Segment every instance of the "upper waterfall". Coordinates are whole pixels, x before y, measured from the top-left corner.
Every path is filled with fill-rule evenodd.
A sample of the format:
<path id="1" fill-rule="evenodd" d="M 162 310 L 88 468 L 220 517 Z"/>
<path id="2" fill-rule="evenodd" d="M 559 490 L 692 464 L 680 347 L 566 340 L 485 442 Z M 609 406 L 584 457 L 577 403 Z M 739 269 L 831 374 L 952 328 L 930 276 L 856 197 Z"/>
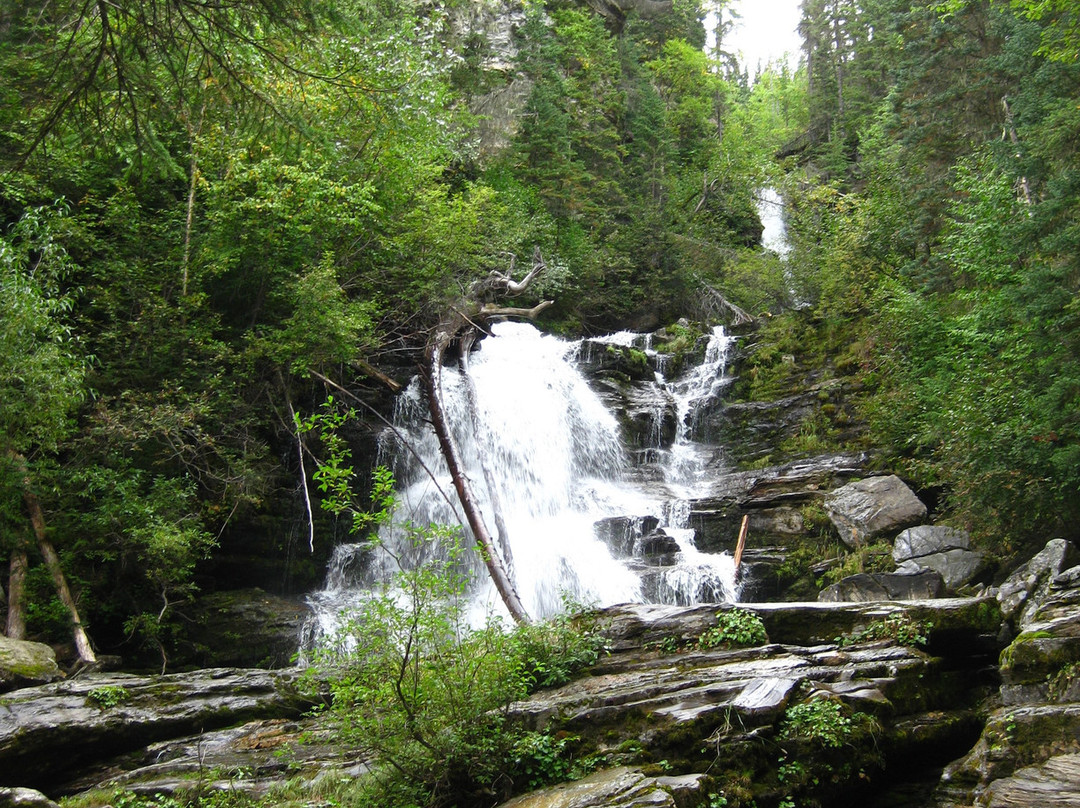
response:
<path id="1" fill-rule="evenodd" d="M 493 524 L 492 500 L 482 464 L 485 460 L 505 518 L 517 590 L 529 615 L 542 618 L 560 610 L 566 597 L 585 603 L 652 602 L 689 603 L 737 598 L 732 559 L 726 554 L 698 553 L 685 515 L 706 457 L 691 437 L 695 406 L 716 396 L 722 386 L 729 338 L 719 326 L 709 337 L 703 361 L 670 380 L 665 377 L 666 358 L 652 349 L 648 336 L 624 333 L 589 341 L 569 341 L 541 333 L 532 325 L 508 322 L 497 324 L 474 350 L 468 366 L 476 397 L 472 403 L 460 368 L 446 367 L 443 376 L 443 404 L 468 476 L 489 525 Z M 461 523 L 450 477 L 433 433 L 417 380 L 398 398 L 394 428 L 382 437 L 383 462 L 392 467 L 398 484 L 396 517 L 415 525 Z M 673 410 L 678 429 L 667 446 L 657 435 L 652 456 L 662 483 L 645 483 L 634 467 L 643 461 L 628 451 L 613 407 L 588 381 L 581 367 L 588 354 L 618 345 L 640 346 L 656 370 L 649 386 L 661 420 L 664 408 Z M 332 625 L 338 612 L 392 572 L 393 559 L 440 551 L 428 545 L 417 551 L 400 526 L 384 530 L 379 539 L 390 552 L 369 550 L 362 544 L 341 546 L 336 551 L 324 590 L 310 598 L 321 622 Z M 474 605 L 478 622 L 487 612 L 500 612 L 501 604 L 480 564 L 476 561 Z"/>

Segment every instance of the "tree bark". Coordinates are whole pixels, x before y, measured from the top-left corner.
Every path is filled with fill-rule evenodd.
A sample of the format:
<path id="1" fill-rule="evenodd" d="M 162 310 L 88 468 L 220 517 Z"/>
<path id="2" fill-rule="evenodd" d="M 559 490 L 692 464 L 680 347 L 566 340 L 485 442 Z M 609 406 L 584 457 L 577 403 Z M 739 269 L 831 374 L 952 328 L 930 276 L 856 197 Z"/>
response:
<path id="1" fill-rule="evenodd" d="M 12 458 L 23 477 L 23 499 L 28 511 L 38 545 L 53 580 L 58 597 L 71 615 L 75 645 L 80 661 L 89 664 L 97 663 L 96 657 L 89 638 L 82 623 L 73 597 L 67 584 L 58 555 L 47 535 L 44 514 L 37 496 L 32 489 L 31 482 L 24 457 L 12 453 Z"/>
<path id="2" fill-rule="evenodd" d="M 11 553 L 9 568 L 9 581 L 7 598 L 8 602 L 5 634 L 9 639 L 22 640 L 26 638 L 25 613 L 25 583 L 28 565 L 25 543 L 20 539 L 19 544 Z"/>
<path id="3" fill-rule="evenodd" d="M 504 307 L 488 302 L 481 306 L 478 302 L 493 295 L 518 296 L 547 268 L 538 247 L 534 252 L 532 269 L 520 282 L 513 279 L 514 260 L 506 273 L 494 271 L 485 279 L 473 285 L 469 292 L 473 299 L 453 308 L 434 330 L 427 344 L 425 380 L 432 423 L 467 521 L 473 532 L 478 548 L 494 584 L 512 618 L 518 622 L 528 622 L 529 618 L 514 585 L 508 532 L 503 517 L 497 485 L 491 470 L 481 463 L 495 513 L 499 542 L 499 547 L 494 543 L 461 465 L 459 454 L 444 413 L 441 398 L 441 376 L 443 359 L 448 348 L 456 341 L 460 351 L 460 359 L 471 404 L 474 427 L 481 433 L 472 381 L 468 375 L 468 355 L 475 340 L 492 318 L 507 316 L 534 318 L 554 301 L 544 301 L 531 308 Z"/>

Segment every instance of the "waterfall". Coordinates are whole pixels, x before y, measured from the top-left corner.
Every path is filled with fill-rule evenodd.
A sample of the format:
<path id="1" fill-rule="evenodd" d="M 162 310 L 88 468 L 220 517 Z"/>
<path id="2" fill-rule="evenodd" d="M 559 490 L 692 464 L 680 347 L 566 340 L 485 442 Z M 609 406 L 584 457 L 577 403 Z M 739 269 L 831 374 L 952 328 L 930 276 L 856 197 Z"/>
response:
<path id="1" fill-rule="evenodd" d="M 560 611 L 565 597 L 596 605 L 635 602 L 691 603 L 737 599 L 731 556 L 699 553 L 688 525 L 689 504 L 706 455 L 691 439 L 695 407 L 715 396 L 724 384 L 724 365 L 730 340 L 719 327 L 710 335 L 704 361 L 677 379 L 664 379 L 665 357 L 652 349 L 650 336 L 623 332 L 599 340 L 569 341 L 543 334 L 529 324 L 501 323 L 475 347 L 468 366 L 475 393 L 475 419 L 460 369 L 444 369 L 443 400 L 467 473 L 490 528 L 494 522 L 481 467 L 481 452 L 497 485 L 511 547 L 517 590 L 528 613 L 538 619 Z M 656 385 L 675 406 L 678 426 L 674 442 L 657 456 L 663 486 L 641 484 L 624 447 L 616 417 L 584 375 L 578 363 L 603 344 L 641 347 L 656 370 Z M 428 418 L 419 383 L 416 379 L 397 401 L 394 430 L 382 437 L 383 460 L 393 468 L 398 488 L 397 519 L 417 525 L 461 523 L 451 481 Z M 309 598 L 317 619 L 314 633 L 331 631 L 341 611 L 358 602 L 373 585 L 390 577 L 397 557 L 411 564 L 443 551 L 437 544 L 414 545 L 400 526 L 382 530 L 378 550 L 362 544 L 342 545 L 334 552 L 324 589 Z M 474 571 L 473 611 L 477 621 L 503 608 L 482 566 L 471 550 L 466 554 Z"/>
<path id="2" fill-rule="evenodd" d="M 791 246 L 787 237 L 787 229 L 783 214 L 783 200 L 779 193 L 773 188 L 763 188 L 756 198 L 756 206 L 758 215 L 763 227 L 761 239 L 761 245 L 763 249 L 776 253 L 781 259 L 786 259 L 791 251 Z"/>

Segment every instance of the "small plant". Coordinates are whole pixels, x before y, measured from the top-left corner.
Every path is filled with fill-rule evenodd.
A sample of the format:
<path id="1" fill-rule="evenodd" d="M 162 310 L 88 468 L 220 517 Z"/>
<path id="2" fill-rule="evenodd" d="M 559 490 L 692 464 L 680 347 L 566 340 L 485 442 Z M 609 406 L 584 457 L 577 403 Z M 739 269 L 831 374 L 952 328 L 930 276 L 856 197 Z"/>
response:
<path id="1" fill-rule="evenodd" d="M 755 613 L 736 608 L 717 612 L 717 624 L 703 633 L 698 639 L 698 647 L 702 649 L 741 647 L 750 647 L 764 644 L 769 641 L 762 621 Z"/>
<path id="2" fill-rule="evenodd" d="M 894 613 L 881 620 L 874 620 L 866 627 L 849 635 L 836 638 L 837 644 L 843 647 L 860 643 L 884 640 L 890 640 L 902 646 L 915 647 L 923 647 L 927 645 L 930 631 L 933 626 L 932 622 L 925 620 L 916 620 L 905 613 Z"/>
<path id="3" fill-rule="evenodd" d="M 130 694 L 123 686 L 117 685 L 106 685 L 92 689 L 87 695 L 87 701 L 100 709 L 112 708 L 126 701 L 130 698 Z"/>
<path id="4" fill-rule="evenodd" d="M 682 644 L 677 636 L 671 635 L 666 635 L 661 639 L 654 642 L 650 646 L 662 655 L 672 655 L 677 653 L 682 649 Z"/>
<path id="5" fill-rule="evenodd" d="M 827 748 L 839 748 L 849 741 L 854 731 L 854 718 L 846 714 L 844 707 L 839 702 L 823 698 L 817 698 L 791 706 L 787 709 L 781 728 L 781 737 L 787 739 L 803 739 Z"/>
<path id="6" fill-rule="evenodd" d="M 514 771 L 525 775 L 527 790 L 533 790 L 552 783 L 580 779 L 602 765 L 603 760 L 593 755 L 576 758 L 574 754 L 581 742 L 580 737 L 565 733 L 550 734 L 539 732 L 526 732 L 514 744 L 512 758 Z"/>
<path id="7" fill-rule="evenodd" d="M 1060 701 L 1066 695 L 1073 683 L 1080 679 L 1080 662 L 1073 662 L 1064 666 L 1051 677 L 1048 684 L 1048 697 L 1050 701 Z"/>

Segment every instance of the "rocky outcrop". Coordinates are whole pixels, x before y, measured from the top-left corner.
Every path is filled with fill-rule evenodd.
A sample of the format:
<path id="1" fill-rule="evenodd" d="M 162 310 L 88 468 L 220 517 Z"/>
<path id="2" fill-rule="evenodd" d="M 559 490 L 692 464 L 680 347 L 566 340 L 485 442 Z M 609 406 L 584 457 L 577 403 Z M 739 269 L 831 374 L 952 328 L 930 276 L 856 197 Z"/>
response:
<path id="1" fill-rule="evenodd" d="M 0 635 L 0 692 L 13 689 L 52 682 L 64 677 L 57 664 L 55 653 L 51 647 L 40 643 L 16 640 Z"/>
<path id="2" fill-rule="evenodd" d="M 305 620 L 311 611 L 303 601 L 274 595 L 257 588 L 203 594 L 193 606 L 184 608 L 184 616 L 187 627 L 184 643 L 170 655 L 170 666 L 174 669 L 201 667 L 248 667 L 281 668 L 291 665 Z"/>
<path id="3" fill-rule="evenodd" d="M 311 703 L 299 695 L 296 686 L 298 672 L 231 669 L 210 669 L 187 674 L 145 677 L 122 674 L 91 674 L 63 682 L 8 692 L 0 700 L 0 786 L 53 787 L 65 772 L 92 761 L 139 748 L 156 741 L 237 724 L 255 718 L 297 715 Z"/>
<path id="4" fill-rule="evenodd" d="M 862 546 L 876 538 L 894 536 L 906 527 L 916 525 L 926 517 L 927 508 L 899 477 L 890 475 L 883 477 L 872 477 L 850 483 L 829 493 L 824 500 L 824 507 L 843 541 L 849 546 L 854 548 Z"/>
<path id="5" fill-rule="evenodd" d="M 620 767 L 595 773 L 575 782 L 561 784 L 525 795 L 503 804 L 502 808 L 602 808 L 614 806 L 633 806 L 663 808 L 676 808 L 688 804 L 700 804 L 704 789 L 703 785 L 704 775 L 694 774 L 676 777 L 665 776 L 655 777 L 646 776 L 639 768 Z"/>
<path id="6" fill-rule="evenodd" d="M 940 574 L 934 571 L 919 571 L 913 574 L 879 573 L 863 573 L 847 577 L 838 582 L 827 587 L 819 593 L 818 600 L 824 602 L 864 602 L 884 600 L 901 600 L 905 601 L 944 597 L 946 593 L 945 581 Z"/>
<path id="7" fill-rule="evenodd" d="M 685 805 L 708 805 L 709 798 L 739 793 L 740 804 L 777 804 L 781 798 L 815 801 L 874 778 L 893 760 L 944 764 L 951 749 L 972 743 L 981 727 L 975 709 L 980 691 L 981 671 L 995 651 L 994 636 L 1001 620 L 994 599 L 942 600 L 911 604 L 746 604 L 742 607 L 761 618 L 771 642 L 754 648 L 711 648 L 702 640 L 718 622 L 717 607 L 622 606 L 601 614 L 612 652 L 585 677 L 557 689 L 541 692 L 511 708 L 512 717 L 530 727 L 582 737 L 586 748 L 632 766 L 592 777 L 579 789 L 576 784 L 545 790 L 511 802 L 507 807 L 680 805 L 678 796 L 655 771 L 658 760 L 673 774 L 695 775 L 693 796 Z M 819 745 L 791 729 L 792 708 L 818 699 L 834 702 L 851 732 L 843 735 L 841 758 L 855 765 L 841 766 Z M 887 642 L 837 644 L 836 637 L 850 636 L 884 615 L 902 613 L 933 624 L 927 651 Z M 778 780 L 777 771 L 788 755 L 805 763 L 802 774 Z M 811 760 L 823 755 L 830 760 L 828 778 Z"/>
<path id="8" fill-rule="evenodd" d="M 1009 578 L 997 593 L 1003 613 L 1020 632 L 1000 657 L 1000 704 L 990 714 L 979 740 L 970 753 L 946 767 L 935 805 L 945 808 L 977 805 L 998 808 L 1041 808 L 1045 806 L 1080 806 L 1080 793 L 1077 788 L 1080 757 L 1080 568 L 1075 547 L 1061 540 L 1054 540 Z"/>

